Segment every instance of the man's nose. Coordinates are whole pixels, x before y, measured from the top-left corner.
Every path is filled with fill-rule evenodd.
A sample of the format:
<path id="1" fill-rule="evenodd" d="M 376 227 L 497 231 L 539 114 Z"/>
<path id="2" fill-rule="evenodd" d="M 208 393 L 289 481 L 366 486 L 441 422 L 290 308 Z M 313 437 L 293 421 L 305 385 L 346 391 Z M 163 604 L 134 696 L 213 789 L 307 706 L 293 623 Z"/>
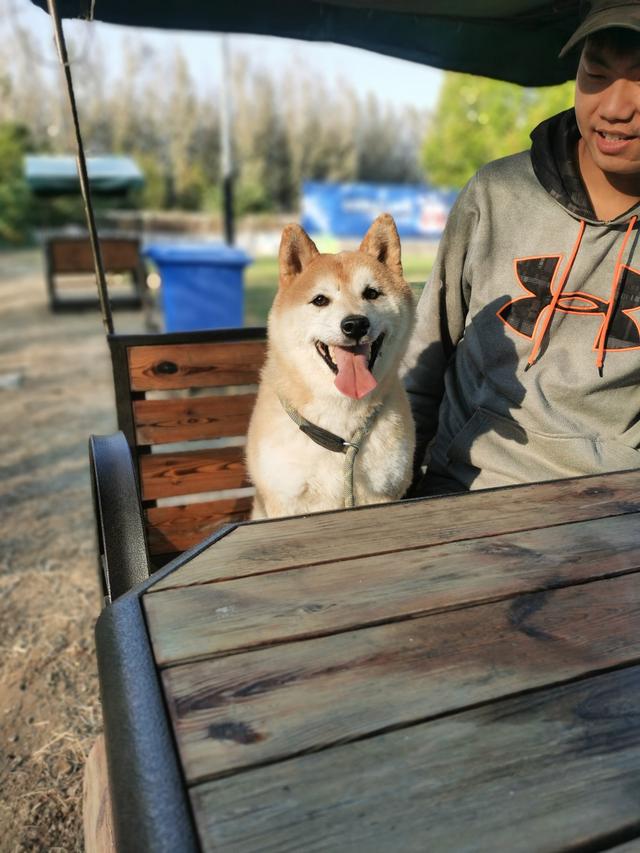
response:
<path id="1" fill-rule="evenodd" d="M 610 85 L 602 95 L 599 112 L 602 118 L 611 124 L 628 122 L 632 120 L 640 102 L 637 84 L 630 80 L 624 79 L 618 79 Z"/>

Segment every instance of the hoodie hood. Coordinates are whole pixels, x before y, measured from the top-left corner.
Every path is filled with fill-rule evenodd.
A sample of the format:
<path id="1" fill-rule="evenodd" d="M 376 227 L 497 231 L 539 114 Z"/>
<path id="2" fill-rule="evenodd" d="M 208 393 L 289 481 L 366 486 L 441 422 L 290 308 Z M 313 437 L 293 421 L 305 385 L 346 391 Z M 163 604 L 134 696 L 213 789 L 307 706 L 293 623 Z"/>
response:
<path id="1" fill-rule="evenodd" d="M 597 219 L 587 192 L 581 178 L 577 163 L 577 146 L 580 136 L 575 116 L 575 112 L 572 108 L 544 121 L 535 128 L 531 134 L 532 145 L 531 156 L 532 167 L 537 179 L 554 200 L 575 218 L 591 224 L 605 224 Z M 640 213 L 640 204 L 634 204 L 625 212 L 613 220 L 607 221 L 607 225 L 620 224 L 629 220 L 630 216 Z"/>

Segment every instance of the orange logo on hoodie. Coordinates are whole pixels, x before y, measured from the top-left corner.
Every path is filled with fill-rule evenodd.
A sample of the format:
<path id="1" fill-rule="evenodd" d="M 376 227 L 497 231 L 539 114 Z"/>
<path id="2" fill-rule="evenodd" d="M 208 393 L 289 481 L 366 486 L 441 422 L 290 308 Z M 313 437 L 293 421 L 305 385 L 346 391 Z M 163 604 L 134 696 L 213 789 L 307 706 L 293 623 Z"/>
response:
<path id="1" fill-rule="evenodd" d="M 552 303 L 554 281 L 562 255 L 514 259 L 515 273 L 519 285 L 527 294 L 508 301 L 496 314 L 512 331 L 530 340 L 534 338 L 537 324 L 543 310 Z M 640 325 L 631 313 L 640 310 L 640 271 L 621 264 L 617 292 L 617 299 L 607 332 L 606 351 L 611 351 L 640 348 Z M 602 319 L 592 348 L 596 350 L 606 319 L 610 302 L 595 295 L 577 290 L 563 292 L 557 302 L 554 310 L 567 314 L 586 316 L 600 315 Z"/>

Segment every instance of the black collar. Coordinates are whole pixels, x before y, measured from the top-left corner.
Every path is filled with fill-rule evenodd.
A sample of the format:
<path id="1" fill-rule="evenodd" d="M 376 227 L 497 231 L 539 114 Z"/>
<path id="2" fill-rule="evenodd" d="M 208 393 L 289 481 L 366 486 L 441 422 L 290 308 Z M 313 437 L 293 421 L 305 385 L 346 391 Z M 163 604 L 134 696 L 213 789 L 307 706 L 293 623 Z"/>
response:
<path id="1" fill-rule="evenodd" d="M 300 430 L 317 444 L 326 449 L 334 452 L 345 453 L 351 445 L 339 436 L 307 421 L 298 425 Z"/>

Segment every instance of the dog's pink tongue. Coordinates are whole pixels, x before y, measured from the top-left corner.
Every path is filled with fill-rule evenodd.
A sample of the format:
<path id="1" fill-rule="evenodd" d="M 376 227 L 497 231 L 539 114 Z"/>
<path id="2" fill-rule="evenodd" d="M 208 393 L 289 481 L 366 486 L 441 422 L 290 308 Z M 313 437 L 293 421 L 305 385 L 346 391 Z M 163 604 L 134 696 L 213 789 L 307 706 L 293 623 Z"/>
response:
<path id="1" fill-rule="evenodd" d="M 364 345 L 346 348 L 336 346 L 333 350 L 333 357 L 338 369 L 338 374 L 335 380 L 335 384 L 339 391 L 347 396 L 357 399 L 361 399 L 369 393 L 377 386 L 377 382 L 368 368 L 369 347 Z"/>

